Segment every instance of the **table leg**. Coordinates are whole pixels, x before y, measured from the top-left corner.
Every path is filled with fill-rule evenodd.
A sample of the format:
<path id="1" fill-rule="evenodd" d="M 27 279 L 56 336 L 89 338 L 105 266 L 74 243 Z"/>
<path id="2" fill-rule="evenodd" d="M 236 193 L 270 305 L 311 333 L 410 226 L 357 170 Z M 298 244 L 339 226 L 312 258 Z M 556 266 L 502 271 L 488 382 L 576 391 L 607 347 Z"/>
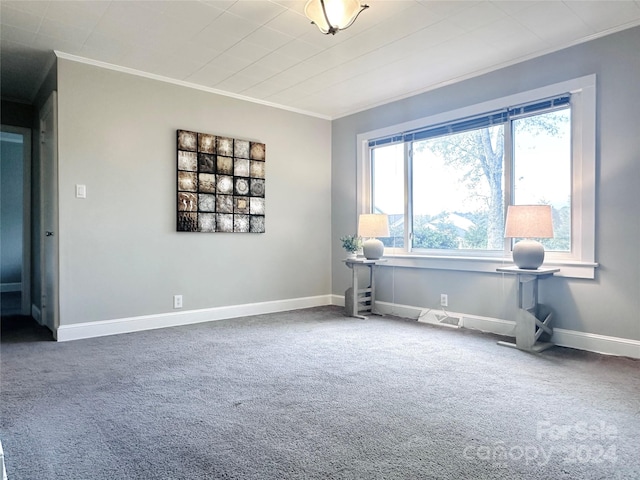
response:
<path id="1" fill-rule="evenodd" d="M 359 288 L 358 281 L 358 270 L 355 265 L 352 268 L 352 287 L 353 291 L 352 300 L 352 316 L 359 318 L 364 318 L 359 313 L 359 296 L 358 292 Z"/>
<path id="2" fill-rule="evenodd" d="M 540 352 L 554 345 L 549 342 L 537 342 L 541 335 L 545 334 L 550 338 L 553 332 L 550 324 L 552 316 L 551 312 L 544 312 L 538 302 L 538 276 L 532 275 L 518 275 L 518 311 L 515 330 L 516 343 L 500 341 L 498 344 L 532 352 Z M 544 320 L 537 317 L 543 312 Z"/>

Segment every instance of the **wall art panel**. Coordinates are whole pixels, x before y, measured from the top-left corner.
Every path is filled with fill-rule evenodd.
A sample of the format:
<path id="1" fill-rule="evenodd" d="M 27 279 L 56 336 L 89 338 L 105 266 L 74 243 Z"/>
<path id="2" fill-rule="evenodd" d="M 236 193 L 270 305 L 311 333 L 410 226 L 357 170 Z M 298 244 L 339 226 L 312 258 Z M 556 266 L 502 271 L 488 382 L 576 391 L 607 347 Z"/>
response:
<path id="1" fill-rule="evenodd" d="M 177 129 L 177 231 L 188 232 L 210 232 L 265 233 L 265 175 L 266 149 L 263 143 Z"/>

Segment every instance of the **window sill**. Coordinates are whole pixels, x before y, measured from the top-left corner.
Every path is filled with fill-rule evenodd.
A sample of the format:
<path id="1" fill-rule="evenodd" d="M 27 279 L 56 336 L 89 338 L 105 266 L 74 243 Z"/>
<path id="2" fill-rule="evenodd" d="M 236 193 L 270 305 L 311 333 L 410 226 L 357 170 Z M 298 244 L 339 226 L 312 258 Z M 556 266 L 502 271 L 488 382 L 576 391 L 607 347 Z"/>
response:
<path id="1" fill-rule="evenodd" d="M 495 273 L 497 268 L 513 265 L 512 259 L 505 257 L 471 257 L 437 256 L 402 254 L 385 254 L 386 263 L 380 264 L 379 267 L 384 268 L 392 267 L 409 268 L 435 269 L 474 272 Z M 551 259 L 545 262 L 544 266 L 561 268 L 555 276 L 573 278 L 594 279 L 598 263 L 573 261 L 555 261 Z"/>

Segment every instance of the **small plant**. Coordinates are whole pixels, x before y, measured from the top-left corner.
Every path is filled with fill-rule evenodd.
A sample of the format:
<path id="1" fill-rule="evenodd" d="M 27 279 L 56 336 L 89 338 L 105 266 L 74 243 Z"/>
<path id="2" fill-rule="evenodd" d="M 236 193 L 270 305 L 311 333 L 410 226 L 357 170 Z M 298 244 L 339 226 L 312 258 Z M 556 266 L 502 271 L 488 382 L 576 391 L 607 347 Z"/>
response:
<path id="1" fill-rule="evenodd" d="M 349 253 L 356 253 L 360 249 L 362 245 L 362 241 L 360 236 L 355 235 L 347 235 L 340 238 L 342 243 L 342 247 Z"/>

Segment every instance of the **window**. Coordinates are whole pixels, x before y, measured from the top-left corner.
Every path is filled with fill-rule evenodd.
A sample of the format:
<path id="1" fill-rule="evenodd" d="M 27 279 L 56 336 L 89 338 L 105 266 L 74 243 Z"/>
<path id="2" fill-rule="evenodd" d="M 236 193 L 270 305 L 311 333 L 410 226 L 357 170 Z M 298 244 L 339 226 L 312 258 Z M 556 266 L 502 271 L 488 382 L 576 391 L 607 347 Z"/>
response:
<path id="1" fill-rule="evenodd" d="M 593 278 L 594 260 L 593 238 L 594 234 L 595 110 L 595 75 L 536 90 L 359 136 L 359 211 L 389 214 L 391 237 L 383 240 L 387 248 L 386 256 L 397 254 L 394 264 L 412 266 L 431 266 L 429 261 L 438 268 L 492 271 L 493 265 L 486 259 L 503 262 L 511 257 L 512 241 L 504 239 L 504 215 L 509 204 L 547 204 L 553 206 L 554 238 L 544 240 L 547 263 L 562 265 L 566 276 Z"/>
<path id="2" fill-rule="evenodd" d="M 552 207 L 554 239 L 540 239 L 547 252 L 571 252 L 571 115 L 570 106 L 559 110 L 542 113 L 517 119 L 512 122 L 513 140 L 513 185 L 512 204 L 546 204 Z"/>
<path id="3" fill-rule="evenodd" d="M 372 189 L 374 193 L 372 213 L 388 213 L 391 235 L 390 239 L 382 239 L 386 246 L 404 247 L 405 227 L 404 210 L 405 206 L 404 187 L 405 182 L 404 175 L 404 145 L 400 143 L 382 146 L 371 151 Z"/>
<path id="4" fill-rule="evenodd" d="M 504 125 L 479 128 L 412 142 L 411 153 L 413 202 L 411 244 L 413 249 L 464 250 L 502 250 L 504 246 L 503 223 L 504 197 Z"/>

